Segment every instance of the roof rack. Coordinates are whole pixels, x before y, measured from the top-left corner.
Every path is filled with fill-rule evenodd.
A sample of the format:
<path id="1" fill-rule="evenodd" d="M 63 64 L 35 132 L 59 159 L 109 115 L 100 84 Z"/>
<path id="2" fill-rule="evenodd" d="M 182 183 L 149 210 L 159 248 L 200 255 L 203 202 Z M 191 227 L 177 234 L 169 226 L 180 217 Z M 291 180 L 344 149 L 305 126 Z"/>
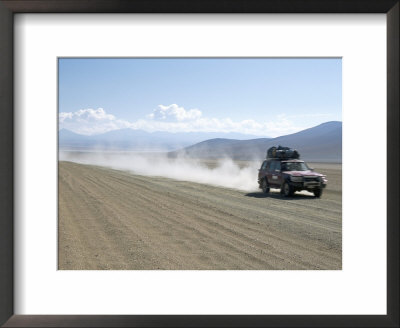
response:
<path id="1" fill-rule="evenodd" d="M 278 147 L 272 146 L 274 147 L 270 147 L 267 151 L 266 158 L 269 159 L 299 159 L 300 155 L 296 149 L 292 149 L 288 147 L 283 147 L 279 145 Z"/>

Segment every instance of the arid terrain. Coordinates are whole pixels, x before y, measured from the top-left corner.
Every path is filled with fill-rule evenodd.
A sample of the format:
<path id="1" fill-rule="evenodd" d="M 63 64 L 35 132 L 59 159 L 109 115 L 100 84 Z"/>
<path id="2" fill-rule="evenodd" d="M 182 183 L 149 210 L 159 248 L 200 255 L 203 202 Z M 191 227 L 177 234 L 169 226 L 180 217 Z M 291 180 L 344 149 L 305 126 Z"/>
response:
<path id="1" fill-rule="evenodd" d="M 291 270 L 342 269 L 342 213 L 341 164 L 312 164 L 316 171 L 326 174 L 329 180 L 327 189 L 319 200 L 306 192 L 296 193 L 294 197 L 284 198 L 277 189 L 266 195 L 259 190 L 245 191 L 160 177 L 135 175 L 126 171 L 64 161 L 59 161 L 59 240 L 58 257 L 59 269 L 72 270 L 126 269 L 131 270 L 170 269 L 185 270 L 223 270 L 227 269 L 262 270 Z M 257 170 L 253 178 L 257 180 Z"/>

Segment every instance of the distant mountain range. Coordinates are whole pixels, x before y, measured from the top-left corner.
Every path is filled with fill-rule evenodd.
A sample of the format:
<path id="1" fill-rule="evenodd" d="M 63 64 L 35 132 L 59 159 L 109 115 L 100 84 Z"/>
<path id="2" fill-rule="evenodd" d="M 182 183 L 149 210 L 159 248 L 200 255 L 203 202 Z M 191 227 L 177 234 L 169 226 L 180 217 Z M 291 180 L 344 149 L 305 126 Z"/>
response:
<path id="1" fill-rule="evenodd" d="M 148 132 L 141 130 L 135 130 L 127 128 L 90 136 L 78 134 L 66 129 L 59 130 L 59 145 L 60 149 L 79 150 L 91 150 L 95 149 L 108 150 L 124 150 L 147 151 L 170 151 L 180 149 L 208 139 L 221 138 L 243 140 L 257 138 L 257 136 L 237 133 L 200 132 L 177 133 L 163 132 Z"/>
<path id="2" fill-rule="evenodd" d="M 183 156 L 198 158 L 221 158 L 228 157 L 237 160 L 261 160 L 265 158 L 267 149 L 273 146 L 287 146 L 298 150 L 302 159 L 309 161 L 320 162 L 334 162 L 341 163 L 342 159 L 342 122 L 332 121 L 296 133 L 275 138 L 260 138 L 248 140 L 235 140 L 223 138 L 218 138 L 204 141 L 177 151 L 168 153 L 170 157 Z"/>
<path id="3" fill-rule="evenodd" d="M 162 151 L 168 151 L 168 157 L 184 156 L 194 158 L 208 158 L 212 159 L 228 157 L 237 160 L 263 160 L 269 147 L 281 145 L 297 149 L 302 159 L 309 161 L 322 162 L 342 162 L 342 122 L 336 121 L 331 121 L 296 133 L 275 138 L 260 138 L 256 136 L 234 133 L 215 133 L 197 132 L 181 133 L 155 132 L 151 133 L 142 130 L 124 129 L 116 130 L 101 134 L 89 136 L 82 135 L 63 129 L 59 131 L 59 150 L 91 150 L 95 149 L 106 150 Z"/>

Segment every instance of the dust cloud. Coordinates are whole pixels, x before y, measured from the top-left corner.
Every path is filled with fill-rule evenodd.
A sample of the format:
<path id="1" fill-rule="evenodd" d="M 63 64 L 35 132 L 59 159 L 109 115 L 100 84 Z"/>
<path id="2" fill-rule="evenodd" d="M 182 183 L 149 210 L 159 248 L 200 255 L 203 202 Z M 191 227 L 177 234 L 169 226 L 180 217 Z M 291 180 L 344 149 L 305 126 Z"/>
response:
<path id="1" fill-rule="evenodd" d="M 133 174 L 147 176 L 159 176 L 184 181 L 189 181 L 245 191 L 258 191 L 257 176 L 261 162 L 257 161 L 234 161 L 228 158 L 217 160 L 211 160 L 195 159 L 184 157 L 170 158 L 164 153 L 146 153 L 124 152 L 89 152 L 67 151 L 60 151 L 59 156 L 59 161 L 69 161 L 77 163 L 101 166 L 119 170 L 128 171 Z"/>

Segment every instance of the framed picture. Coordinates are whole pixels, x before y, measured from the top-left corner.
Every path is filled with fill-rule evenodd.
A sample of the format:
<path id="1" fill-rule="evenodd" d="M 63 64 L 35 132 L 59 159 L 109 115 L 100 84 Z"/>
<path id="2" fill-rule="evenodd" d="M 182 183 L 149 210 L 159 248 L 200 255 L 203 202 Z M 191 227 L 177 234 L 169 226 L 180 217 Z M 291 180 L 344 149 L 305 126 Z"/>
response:
<path id="1" fill-rule="evenodd" d="M 103 1 L 81 2 L 57 1 L 0 1 L 1 33 L 1 133 L 1 178 L 0 322 L 5 326 L 199 326 L 398 326 L 398 212 L 399 46 L 399 1 L 303 2 L 291 0 L 280 2 L 221 2 Z"/>

